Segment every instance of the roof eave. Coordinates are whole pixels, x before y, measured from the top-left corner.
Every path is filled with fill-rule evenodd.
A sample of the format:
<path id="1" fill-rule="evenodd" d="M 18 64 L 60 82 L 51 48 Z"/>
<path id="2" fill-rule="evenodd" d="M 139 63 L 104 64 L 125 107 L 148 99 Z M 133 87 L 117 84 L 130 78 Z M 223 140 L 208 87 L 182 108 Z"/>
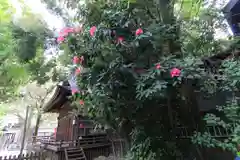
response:
<path id="1" fill-rule="evenodd" d="M 56 103 L 56 101 L 60 94 L 60 89 L 58 85 L 56 86 L 58 87 L 56 87 L 54 95 L 52 97 L 43 108 L 44 113 L 45 112 L 49 112 L 53 107 Z"/>

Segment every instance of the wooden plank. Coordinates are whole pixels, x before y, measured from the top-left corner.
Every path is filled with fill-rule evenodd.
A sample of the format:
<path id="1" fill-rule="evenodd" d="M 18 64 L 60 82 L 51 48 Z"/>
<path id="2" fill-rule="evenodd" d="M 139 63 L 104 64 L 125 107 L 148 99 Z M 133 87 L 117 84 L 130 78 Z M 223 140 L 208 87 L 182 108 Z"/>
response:
<path id="1" fill-rule="evenodd" d="M 68 160 L 68 154 L 66 149 L 64 149 L 65 157 L 66 160 Z"/>

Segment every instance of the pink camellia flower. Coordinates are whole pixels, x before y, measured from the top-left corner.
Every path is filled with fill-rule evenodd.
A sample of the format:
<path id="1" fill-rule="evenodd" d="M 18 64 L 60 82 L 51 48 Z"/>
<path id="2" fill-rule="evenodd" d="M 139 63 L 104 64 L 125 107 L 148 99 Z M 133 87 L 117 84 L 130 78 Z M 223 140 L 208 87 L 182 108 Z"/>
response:
<path id="1" fill-rule="evenodd" d="M 78 56 L 74 56 L 73 59 L 73 63 L 76 64 L 79 62 L 79 57 Z"/>
<path id="2" fill-rule="evenodd" d="M 162 66 L 158 63 L 159 64 L 156 64 L 155 68 L 158 69 L 162 68 L 160 67 Z"/>
<path id="3" fill-rule="evenodd" d="M 75 71 L 75 74 L 76 76 L 80 74 L 81 73 L 81 69 L 79 68 L 78 67 Z"/>
<path id="4" fill-rule="evenodd" d="M 120 36 L 121 37 L 118 37 L 117 41 L 119 42 L 117 43 L 122 43 L 124 41 L 124 37 Z"/>
<path id="5" fill-rule="evenodd" d="M 57 42 L 60 43 L 64 41 L 64 37 L 62 36 L 60 36 L 57 38 Z"/>
<path id="6" fill-rule="evenodd" d="M 138 36 L 140 35 L 143 34 L 143 31 L 140 27 L 139 29 L 137 29 L 135 33 L 137 37 Z"/>
<path id="7" fill-rule="evenodd" d="M 181 73 L 180 69 L 176 68 L 173 68 L 170 73 L 171 75 L 171 77 L 179 77 Z"/>
<path id="8" fill-rule="evenodd" d="M 74 28 L 66 28 L 65 27 L 64 32 L 69 33 L 73 33 L 74 32 Z"/>
<path id="9" fill-rule="evenodd" d="M 84 101 L 82 100 L 80 100 L 79 103 L 80 105 L 84 105 Z"/>
<path id="10" fill-rule="evenodd" d="M 72 89 L 72 94 L 74 94 L 78 93 L 78 90 L 76 89 Z"/>
<path id="11" fill-rule="evenodd" d="M 65 28 L 61 30 L 59 34 L 61 36 L 66 36 L 70 33 L 73 33 L 74 31 L 74 29 L 72 28 Z"/>
<path id="12" fill-rule="evenodd" d="M 59 37 L 60 36 L 64 37 L 68 35 L 68 33 L 63 31 L 60 31 L 59 33 Z"/>
<path id="13" fill-rule="evenodd" d="M 90 32 L 89 30 L 91 36 L 93 37 L 97 29 L 97 28 L 98 27 L 94 26 L 90 28 Z"/>
<path id="14" fill-rule="evenodd" d="M 74 31 L 75 33 L 79 33 L 83 31 L 83 24 L 81 24 L 75 28 Z"/>

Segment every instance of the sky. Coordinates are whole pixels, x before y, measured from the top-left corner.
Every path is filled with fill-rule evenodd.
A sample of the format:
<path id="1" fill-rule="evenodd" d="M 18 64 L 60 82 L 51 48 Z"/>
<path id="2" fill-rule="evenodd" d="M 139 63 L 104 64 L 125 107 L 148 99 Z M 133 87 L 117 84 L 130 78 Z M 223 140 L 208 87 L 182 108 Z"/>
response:
<path id="1" fill-rule="evenodd" d="M 51 14 L 49 10 L 47 10 L 45 5 L 39 0 L 24 0 L 25 4 L 26 4 L 37 14 L 38 14 L 42 15 L 49 26 L 50 30 L 51 29 L 55 28 L 59 30 L 60 29 L 64 27 L 64 23 L 60 18 L 53 14 Z M 20 5 L 19 0 L 10 0 L 10 1 L 16 9 L 16 15 L 21 15 L 21 9 Z"/>

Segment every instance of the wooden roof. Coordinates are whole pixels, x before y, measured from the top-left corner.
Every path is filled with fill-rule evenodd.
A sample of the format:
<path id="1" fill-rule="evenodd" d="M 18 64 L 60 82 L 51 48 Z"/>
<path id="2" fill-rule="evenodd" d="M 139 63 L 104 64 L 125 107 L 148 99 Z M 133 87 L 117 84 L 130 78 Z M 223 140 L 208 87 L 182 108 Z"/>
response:
<path id="1" fill-rule="evenodd" d="M 44 107 L 44 112 L 58 112 L 58 111 L 62 106 L 62 105 L 68 101 L 68 97 L 71 96 L 71 90 L 68 82 L 66 81 L 64 82 L 61 83 L 63 84 L 58 84 L 56 87 L 55 92 L 52 97 Z"/>
<path id="2" fill-rule="evenodd" d="M 231 29 L 234 34 L 235 35 L 239 35 L 240 33 L 240 25 L 239 27 L 240 19 L 240 0 L 230 0 L 227 5 L 223 8 L 223 12 Z"/>

